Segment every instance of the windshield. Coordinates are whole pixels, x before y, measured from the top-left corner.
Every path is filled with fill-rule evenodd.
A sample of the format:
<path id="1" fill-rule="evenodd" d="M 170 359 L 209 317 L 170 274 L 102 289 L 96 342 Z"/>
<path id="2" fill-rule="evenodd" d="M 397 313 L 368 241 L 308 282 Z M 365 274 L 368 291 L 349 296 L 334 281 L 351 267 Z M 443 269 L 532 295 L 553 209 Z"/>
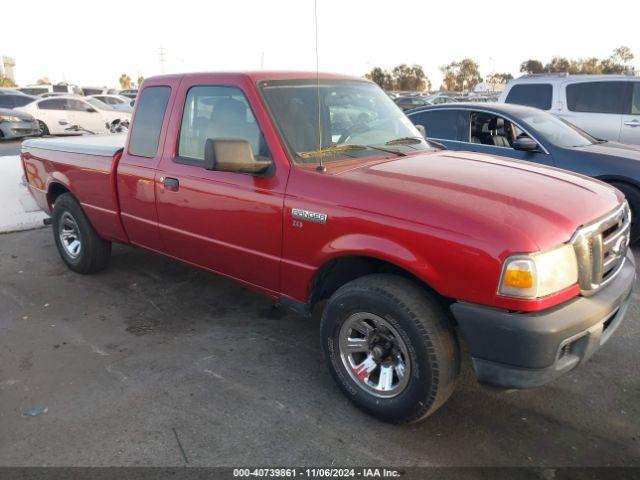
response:
<path id="1" fill-rule="evenodd" d="M 548 113 L 539 111 L 541 112 L 536 112 L 528 113 L 522 117 L 522 120 L 542 135 L 546 140 L 555 145 L 563 148 L 582 147 L 598 143 L 598 141 L 586 133 L 562 119 Z"/>
<path id="2" fill-rule="evenodd" d="M 295 163 L 308 163 L 329 162 L 383 155 L 403 155 L 414 150 L 424 150 L 430 148 L 419 132 L 389 97 L 375 85 L 365 81 L 335 80 L 321 79 L 319 85 L 313 80 L 276 80 L 262 82 L 260 86 L 266 101 L 281 132 L 294 155 Z M 320 103 L 320 116 L 317 112 Z"/>

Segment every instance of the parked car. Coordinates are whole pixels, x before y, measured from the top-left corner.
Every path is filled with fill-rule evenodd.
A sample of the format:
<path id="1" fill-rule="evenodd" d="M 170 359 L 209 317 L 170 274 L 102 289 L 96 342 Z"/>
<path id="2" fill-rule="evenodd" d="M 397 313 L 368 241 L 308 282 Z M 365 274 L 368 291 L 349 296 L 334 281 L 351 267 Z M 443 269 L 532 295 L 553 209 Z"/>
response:
<path id="1" fill-rule="evenodd" d="M 126 89 L 119 92 L 118 93 L 119 95 L 124 96 L 131 99 L 135 99 L 138 93 L 138 89 Z"/>
<path id="2" fill-rule="evenodd" d="M 67 93 L 59 92 L 46 92 L 48 93 L 44 93 L 37 96 L 39 98 L 47 98 L 65 96 L 73 96 L 80 97 L 80 95 L 71 94 Z"/>
<path id="3" fill-rule="evenodd" d="M 104 112 L 100 112 L 82 97 L 70 96 L 62 96 L 53 98 L 39 99 L 18 109 L 31 114 L 38 120 L 41 135 L 56 135 L 77 134 L 78 130 L 70 130 L 70 127 L 77 126 L 95 133 L 108 133 L 110 129 L 111 117 L 105 115 Z M 125 112 L 117 112 L 121 115 Z"/>
<path id="4" fill-rule="evenodd" d="M 20 93 L 11 94 L 9 93 L 5 93 L 0 96 L 0 108 L 11 109 L 24 106 L 36 100 L 36 97 Z"/>
<path id="5" fill-rule="evenodd" d="M 14 88 L 0 88 L 0 95 L 6 95 L 21 94 L 23 93 Z"/>
<path id="6" fill-rule="evenodd" d="M 108 105 L 114 109 L 123 111 L 128 112 L 132 112 L 133 109 L 131 103 L 133 100 L 127 97 L 122 96 L 118 95 L 92 95 L 88 98 L 94 98 Z"/>
<path id="7" fill-rule="evenodd" d="M 419 96 L 404 96 L 402 97 L 398 97 L 393 100 L 397 106 L 404 110 L 412 109 L 420 106 L 429 105 L 430 103 L 426 98 Z"/>
<path id="8" fill-rule="evenodd" d="M 106 95 L 117 94 L 118 90 L 113 88 L 103 87 L 81 87 L 82 91 L 85 96 Z"/>
<path id="9" fill-rule="evenodd" d="M 82 90 L 78 86 L 70 84 L 61 83 L 52 85 L 51 84 L 39 85 L 31 85 L 24 87 L 20 87 L 16 89 L 26 94 L 36 96 L 48 93 L 59 93 L 79 95 L 83 94 Z"/>
<path id="10" fill-rule="evenodd" d="M 433 105 L 458 102 L 458 99 L 447 95 L 443 95 L 438 94 L 430 96 L 424 97 L 427 103 Z"/>
<path id="11" fill-rule="evenodd" d="M 519 105 L 459 103 L 455 105 L 425 107 L 406 112 L 414 124 L 422 125 L 426 131 L 427 138 L 437 141 L 452 150 L 463 150 L 491 154 L 553 166 L 590 176 L 611 184 L 624 193 L 632 210 L 631 243 L 640 240 L 640 147 L 596 139 L 563 119 L 538 109 Z"/>
<path id="12" fill-rule="evenodd" d="M 0 141 L 28 136 L 37 135 L 39 134 L 39 129 L 38 124 L 34 117 L 27 113 L 4 108 L 0 108 Z M 0 100 L 4 97 L 0 96 Z"/>
<path id="13" fill-rule="evenodd" d="M 527 105 L 546 110 L 567 120 L 596 138 L 606 140 L 631 144 L 640 144 L 640 77 L 625 75 L 580 75 L 546 74 L 544 75 L 527 75 L 510 81 L 500 96 L 500 102 Z"/>
<path id="14" fill-rule="evenodd" d="M 433 149 L 385 93 L 368 80 L 332 75 L 261 72 L 162 76 L 144 80 L 129 135 L 24 141 L 21 152 L 29 189 L 39 206 L 52 215 L 53 238 L 63 261 L 71 270 L 85 274 L 108 267 L 112 242 L 135 245 L 234 279 L 306 316 L 316 308 L 322 309 L 320 334 L 327 366 L 345 395 L 361 409 L 383 420 L 400 423 L 417 421 L 436 411 L 453 392 L 460 368 L 459 334 L 464 338 L 480 383 L 506 389 L 540 386 L 562 375 L 591 357 L 620 325 L 630 300 L 635 274 L 633 255 L 627 245 L 630 216 L 623 194 L 605 183 L 564 171 L 487 155 Z M 323 113 L 324 128 L 318 128 L 318 109 Z M 337 107 L 346 115 L 331 115 Z"/>
<path id="15" fill-rule="evenodd" d="M 90 97 L 85 97 L 86 101 L 100 112 L 109 124 L 115 124 L 120 123 L 123 121 L 131 121 L 131 112 L 121 110 L 113 108 L 112 106 L 100 101 L 96 98 Z"/>

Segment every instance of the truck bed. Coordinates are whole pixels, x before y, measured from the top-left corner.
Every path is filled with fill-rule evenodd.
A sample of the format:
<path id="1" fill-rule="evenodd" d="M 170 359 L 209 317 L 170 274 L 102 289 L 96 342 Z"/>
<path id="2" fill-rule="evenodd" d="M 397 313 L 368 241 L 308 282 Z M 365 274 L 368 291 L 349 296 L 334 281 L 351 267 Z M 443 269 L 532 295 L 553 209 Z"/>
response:
<path id="1" fill-rule="evenodd" d="M 23 142 L 23 148 L 29 149 L 34 148 L 63 152 L 113 157 L 116 153 L 124 148 L 126 137 L 126 133 L 112 135 L 79 136 L 56 138 L 44 138 L 30 139 Z"/>
<path id="2" fill-rule="evenodd" d="M 126 134 L 111 135 L 79 136 L 75 137 L 30 139 L 22 143 L 22 157 L 27 185 L 39 206 L 50 214 L 54 199 L 60 194 L 69 191 L 78 199 L 94 227 L 107 239 L 126 242 L 127 238 L 120 221 L 115 181 L 117 164 L 116 158 L 123 149 L 126 139 Z"/>

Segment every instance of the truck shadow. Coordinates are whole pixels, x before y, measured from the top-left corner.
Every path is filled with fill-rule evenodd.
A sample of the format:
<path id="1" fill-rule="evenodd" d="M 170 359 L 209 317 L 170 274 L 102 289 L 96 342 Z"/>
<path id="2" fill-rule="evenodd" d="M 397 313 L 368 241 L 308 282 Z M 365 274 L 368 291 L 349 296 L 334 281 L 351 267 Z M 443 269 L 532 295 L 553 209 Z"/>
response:
<path id="1" fill-rule="evenodd" d="M 247 402 L 245 415 L 255 415 L 254 409 L 267 409 L 282 422 L 296 428 L 314 428 L 319 436 L 337 438 L 347 444 L 363 437 L 369 441 L 367 451 L 346 449 L 365 463 L 370 463 L 369 453 L 384 464 L 427 464 L 480 465 L 526 465 L 557 464 L 600 465 L 602 457 L 621 465 L 629 464 L 639 444 L 627 437 L 628 427 L 620 429 L 618 414 L 608 405 L 623 402 L 625 409 L 640 412 L 623 399 L 619 388 L 594 399 L 591 382 L 604 382 L 588 363 L 563 380 L 537 390 L 501 393 L 484 389 L 477 384 L 467 355 L 463 353 L 462 371 L 456 391 L 449 402 L 423 423 L 400 427 L 383 424 L 361 413 L 346 400 L 334 384 L 324 363 L 319 340 L 319 310 L 308 320 L 282 308 L 274 308 L 273 302 L 229 280 L 136 249 L 115 247 L 111 269 L 100 278 L 118 302 L 126 331 L 135 336 L 148 336 L 163 342 L 186 342 L 195 349 L 183 366 L 173 366 L 204 381 L 202 395 L 216 398 L 221 383 Z M 608 355 L 598 354 L 615 369 L 615 341 L 608 347 L 614 350 Z M 247 364 L 246 352 L 251 352 L 252 363 Z M 454 453 L 473 450 L 473 455 Z"/>

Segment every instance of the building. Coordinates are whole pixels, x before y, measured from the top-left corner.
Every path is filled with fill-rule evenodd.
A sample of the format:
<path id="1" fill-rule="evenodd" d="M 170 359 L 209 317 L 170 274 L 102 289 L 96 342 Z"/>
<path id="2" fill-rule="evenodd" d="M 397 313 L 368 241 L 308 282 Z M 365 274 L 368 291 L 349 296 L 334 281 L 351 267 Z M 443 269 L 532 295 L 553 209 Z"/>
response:
<path id="1" fill-rule="evenodd" d="M 5 56 L 0 55 L 0 77 L 6 77 L 13 82 L 16 83 L 15 70 L 15 59 L 11 57 Z"/>

